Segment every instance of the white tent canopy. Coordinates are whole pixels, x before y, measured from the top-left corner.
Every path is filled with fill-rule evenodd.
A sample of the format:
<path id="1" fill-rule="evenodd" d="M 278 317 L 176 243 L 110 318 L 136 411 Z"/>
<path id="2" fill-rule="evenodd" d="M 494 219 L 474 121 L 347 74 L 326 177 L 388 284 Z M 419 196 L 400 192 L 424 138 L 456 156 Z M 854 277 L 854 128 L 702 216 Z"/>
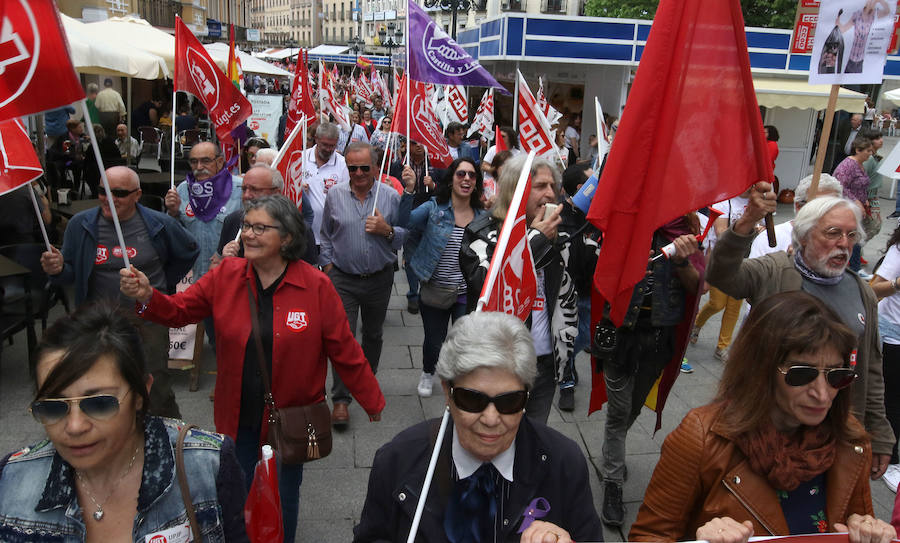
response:
<path id="1" fill-rule="evenodd" d="M 315 47 L 309 50 L 309 55 L 338 55 L 346 53 L 349 49 L 349 47 L 345 45 L 328 45 L 324 44 Z"/>
<path id="2" fill-rule="evenodd" d="M 285 77 L 290 77 L 294 75 L 287 71 L 243 52 L 238 51 L 242 69 L 244 73 L 255 73 L 272 76 Z M 224 43 L 218 42 L 219 43 L 206 44 L 205 47 L 215 62 L 227 73 L 227 62 L 229 54 L 229 45 Z"/>
<path id="3" fill-rule="evenodd" d="M 759 106 L 769 107 L 792 108 L 822 110 L 826 109 L 831 89 L 831 85 L 811 85 L 805 80 L 761 78 L 754 77 L 753 82 Z M 866 95 L 840 87 L 836 108 L 837 110 L 854 111 L 863 111 Z"/>
<path id="4" fill-rule="evenodd" d="M 91 36 L 95 36 L 110 43 L 128 45 L 161 57 L 165 62 L 170 73 L 174 74 L 175 44 L 174 36 L 154 27 L 144 20 L 136 17 L 126 16 L 128 17 L 115 17 L 85 25 Z"/>
<path id="5" fill-rule="evenodd" d="M 88 25 L 63 14 L 61 16 L 69 47 L 71 59 L 77 72 L 89 74 L 130 77 L 151 80 L 169 77 L 169 71 L 163 59 L 158 56 L 120 42 L 107 41 L 93 33 Z"/>
<path id="6" fill-rule="evenodd" d="M 883 93 L 884 97 L 898 105 L 900 105 L 900 88 Z"/>
<path id="7" fill-rule="evenodd" d="M 277 60 L 282 60 L 299 54 L 300 50 L 299 48 L 270 48 L 256 55 L 256 57 Z"/>

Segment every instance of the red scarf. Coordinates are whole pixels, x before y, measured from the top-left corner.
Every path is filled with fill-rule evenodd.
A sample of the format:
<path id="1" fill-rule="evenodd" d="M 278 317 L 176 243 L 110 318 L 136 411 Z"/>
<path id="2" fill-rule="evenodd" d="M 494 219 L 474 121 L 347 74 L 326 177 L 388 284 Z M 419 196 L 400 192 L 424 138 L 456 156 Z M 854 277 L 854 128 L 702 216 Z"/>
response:
<path id="1" fill-rule="evenodd" d="M 748 459 L 753 470 L 767 479 L 775 489 L 789 491 L 796 489 L 803 482 L 808 481 L 828 470 L 834 462 L 836 451 L 836 443 L 831 431 L 825 424 L 814 427 L 803 427 L 795 432 L 787 434 L 777 431 L 772 423 L 768 422 L 752 432 L 743 434 L 734 439 L 735 443 Z"/>

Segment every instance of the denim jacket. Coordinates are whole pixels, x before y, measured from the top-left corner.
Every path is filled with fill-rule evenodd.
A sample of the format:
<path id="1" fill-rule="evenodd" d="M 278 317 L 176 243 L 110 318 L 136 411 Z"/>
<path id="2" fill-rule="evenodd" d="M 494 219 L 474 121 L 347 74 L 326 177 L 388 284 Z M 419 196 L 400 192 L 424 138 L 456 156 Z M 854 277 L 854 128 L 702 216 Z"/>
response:
<path id="1" fill-rule="evenodd" d="M 35 445 L 21 450 L 0 461 L 0 541 L 7 543 L 35 542 L 48 543 L 72 543 L 85 541 L 86 535 L 82 509 L 77 500 L 74 469 L 59 456 L 51 443 L 45 440 Z M 225 436 L 193 428 L 185 440 L 185 469 L 204 542 L 247 541 L 243 518 L 243 507 L 246 495 L 243 485 L 243 476 L 234 454 L 234 442 Z M 133 541 L 143 543 L 146 536 L 187 524 L 188 520 L 176 474 L 174 448 L 182 422 L 149 416 L 144 431 L 145 441 L 143 473 L 133 527 Z"/>
<path id="2" fill-rule="evenodd" d="M 410 260 L 410 266 L 421 281 L 429 281 L 441 257 L 455 226 L 455 218 L 450 200 L 444 204 L 438 204 L 434 197 L 411 211 L 408 229 L 410 240 L 415 239 L 417 246 Z M 473 209 L 474 213 L 473 221 L 486 212 L 482 209 Z"/>
<path id="3" fill-rule="evenodd" d="M 651 274 L 644 277 L 635 287 L 622 325 L 632 329 L 637 323 L 642 303 L 652 279 L 651 325 L 655 328 L 673 326 L 677 325 L 683 318 L 685 310 L 685 290 L 670 260 L 666 258 L 659 258 L 651 263 Z M 654 233 L 653 248 L 657 250 L 669 243 Z"/>
<path id="4" fill-rule="evenodd" d="M 91 275 L 95 264 L 98 235 L 98 223 L 100 211 L 99 207 L 81 212 L 72 217 L 66 229 L 62 251 L 64 266 L 61 274 L 49 277 L 54 284 L 75 284 L 75 305 L 80 305 L 87 299 Z M 138 212 L 144 221 L 151 241 L 160 259 L 166 279 L 167 288 L 170 293 L 191 267 L 200 251 L 196 239 L 174 219 L 167 215 L 136 204 Z"/>

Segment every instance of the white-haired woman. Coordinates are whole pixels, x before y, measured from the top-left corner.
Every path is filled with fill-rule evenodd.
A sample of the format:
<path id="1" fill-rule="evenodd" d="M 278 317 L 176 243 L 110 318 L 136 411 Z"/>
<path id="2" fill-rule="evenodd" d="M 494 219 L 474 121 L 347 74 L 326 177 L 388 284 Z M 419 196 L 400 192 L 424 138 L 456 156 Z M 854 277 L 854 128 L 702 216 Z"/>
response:
<path id="1" fill-rule="evenodd" d="M 440 353 L 437 367 L 452 420 L 445 434 L 418 533 L 422 541 L 518 541 L 530 543 L 553 540 L 560 542 L 602 540 L 602 526 L 593 505 L 586 461 L 575 442 L 540 423 L 523 416 L 530 388 L 536 376 L 536 357 L 530 332 L 519 319 L 502 313 L 480 312 L 460 318 L 450 331 Z M 402 541 L 407 538 L 437 434 L 438 420 L 433 418 L 403 431 L 376 453 L 360 523 L 354 530 L 354 542 Z"/>

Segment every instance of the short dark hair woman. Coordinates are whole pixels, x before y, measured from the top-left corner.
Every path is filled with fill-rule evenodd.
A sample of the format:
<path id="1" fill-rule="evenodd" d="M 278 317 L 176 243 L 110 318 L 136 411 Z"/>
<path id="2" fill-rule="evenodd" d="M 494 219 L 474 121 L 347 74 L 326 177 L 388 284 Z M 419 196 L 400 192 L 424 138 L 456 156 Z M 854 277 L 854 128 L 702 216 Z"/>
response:
<path id="1" fill-rule="evenodd" d="M 29 411 L 44 427 L 48 439 L 0 460 L 0 541 L 143 541 L 188 522 L 176 472 L 174 451 L 182 422 L 146 415 L 152 378 L 145 370 L 140 335 L 127 316 L 108 305 L 85 305 L 48 328 L 34 355 L 30 371 L 37 390 Z M 244 483 L 231 438 L 195 429 L 186 437 L 184 455 L 185 467 L 200 529 L 210 540 L 247 541 L 243 519 Z"/>
<path id="2" fill-rule="evenodd" d="M 799 291 L 776 294 L 754 305 L 731 350 L 714 402 L 691 411 L 666 439 L 637 518 L 628 537 L 629 541 L 671 541 L 694 539 L 720 543 L 746 542 L 751 535 L 783 535 L 850 531 L 850 541 L 888 541 L 897 535 L 890 525 L 874 518 L 868 477 L 871 461 L 871 444 L 861 424 L 850 415 L 850 385 L 856 377 L 855 362 L 856 337 L 835 312 L 812 295 Z"/>

